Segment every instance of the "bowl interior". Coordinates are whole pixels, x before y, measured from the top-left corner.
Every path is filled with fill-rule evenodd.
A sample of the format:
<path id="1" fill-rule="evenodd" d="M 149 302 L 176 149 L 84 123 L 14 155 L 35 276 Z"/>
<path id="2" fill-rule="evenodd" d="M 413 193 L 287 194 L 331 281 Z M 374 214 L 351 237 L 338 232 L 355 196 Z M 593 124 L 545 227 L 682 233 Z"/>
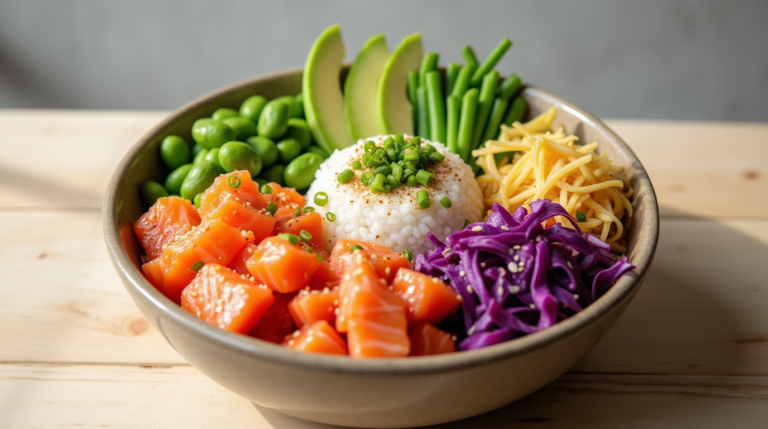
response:
<path id="1" fill-rule="evenodd" d="M 257 94 L 272 98 L 282 95 L 298 94 L 301 90 L 301 69 L 294 69 L 240 82 L 211 93 L 189 103 L 171 114 L 140 139 L 123 158 L 110 182 L 104 204 L 104 230 L 109 252 L 115 266 L 132 295 L 149 301 L 167 316 L 221 345 L 266 359 L 332 371 L 369 373 L 441 371 L 494 360 L 543 346 L 581 328 L 605 315 L 618 303 L 632 294 L 645 274 L 655 251 L 658 234 L 658 209 L 652 185 L 643 166 L 628 146 L 598 119 L 569 102 L 545 90 L 531 86 L 524 87 L 521 94 L 529 103 L 528 118 L 538 115 L 554 105 L 558 107 L 555 125 L 563 124 L 567 132 L 577 135 L 581 142 L 598 142 L 600 151 L 605 151 L 615 164 L 626 165 L 626 173 L 635 191 L 633 202 L 635 213 L 627 233 L 629 261 L 637 267 L 635 271 L 625 275 L 602 297 L 583 311 L 547 330 L 485 349 L 439 356 L 406 359 L 356 360 L 291 352 L 278 346 L 245 336 L 229 333 L 207 324 L 186 313 L 147 282 L 141 273 L 140 249 L 132 230 L 132 225 L 144 211 L 139 193 L 140 184 L 148 180 L 162 181 L 168 171 L 160 159 L 158 147 L 165 135 L 177 134 L 192 142 L 190 130 L 195 119 L 209 116 L 219 107 L 237 108 L 247 97 Z M 340 79 L 346 75 L 346 68 Z"/>

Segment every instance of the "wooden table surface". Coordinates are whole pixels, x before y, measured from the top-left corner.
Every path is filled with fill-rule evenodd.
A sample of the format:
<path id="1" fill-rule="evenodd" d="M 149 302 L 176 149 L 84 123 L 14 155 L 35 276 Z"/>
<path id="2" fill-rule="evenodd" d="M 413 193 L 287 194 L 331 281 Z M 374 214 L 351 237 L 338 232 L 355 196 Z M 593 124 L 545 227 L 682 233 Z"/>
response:
<path id="1" fill-rule="evenodd" d="M 0 110 L 0 271 L 5 273 L 0 281 L 0 428 L 97 427 L 144 428 L 166 427 L 195 428 L 328 428 L 262 409 L 218 386 L 184 361 L 144 319 L 120 283 L 107 256 L 101 230 L 101 202 L 112 171 L 129 146 L 164 116 L 164 112 Z M 554 383 L 511 406 L 446 427 L 671 428 L 768 428 L 768 124 L 623 121 L 608 122 L 632 146 L 652 177 L 662 210 L 661 236 L 655 262 L 641 291 L 618 324 L 587 357 Z"/>

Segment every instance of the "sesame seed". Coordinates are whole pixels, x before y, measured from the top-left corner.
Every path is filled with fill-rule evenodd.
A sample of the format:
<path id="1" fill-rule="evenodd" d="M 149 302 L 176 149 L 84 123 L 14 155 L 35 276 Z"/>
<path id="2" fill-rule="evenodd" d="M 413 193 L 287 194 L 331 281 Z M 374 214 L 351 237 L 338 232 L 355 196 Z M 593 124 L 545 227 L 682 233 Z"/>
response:
<path id="1" fill-rule="evenodd" d="M 510 230 L 509 227 L 505 226 L 507 225 L 503 225 L 502 224 L 501 229 L 505 231 L 509 231 Z"/>
<path id="2" fill-rule="evenodd" d="M 471 294 L 472 292 L 473 294 L 473 290 L 471 286 L 472 285 L 467 285 L 467 289 L 466 287 L 467 292 Z"/>
<path id="3" fill-rule="evenodd" d="M 508 286 L 508 290 L 511 294 L 515 294 L 519 292 L 521 288 L 517 285 L 510 285 L 512 286 Z"/>
<path id="4" fill-rule="evenodd" d="M 517 273 L 519 270 L 518 265 L 514 262 L 510 262 L 507 266 L 510 272 L 515 273 Z"/>
<path id="5" fill-rule="evenodd" d="M 466 275 L 466 274 L 463 270 L 459 272 L 459 276 L 461 277 L 465 277 Z"/>
<path id="6" fill-rule="evenodd" d="M 480 226 L 474 226 L 472 229 L 473 232 L 478 232 L 482 231 L 483 228 Z"/>
<path id="7" fill-rule="evenodd" d="M 529 305 L 531 309 L 535 309 L 536 307 L 534 303 L 532 303 Z"/>
<path id="8" fill-rule="evenodd" d="M 497 290 L 497 294 L 500 295 L 502 295 L 504 291 L 502 286 L 499 286 Z"/>

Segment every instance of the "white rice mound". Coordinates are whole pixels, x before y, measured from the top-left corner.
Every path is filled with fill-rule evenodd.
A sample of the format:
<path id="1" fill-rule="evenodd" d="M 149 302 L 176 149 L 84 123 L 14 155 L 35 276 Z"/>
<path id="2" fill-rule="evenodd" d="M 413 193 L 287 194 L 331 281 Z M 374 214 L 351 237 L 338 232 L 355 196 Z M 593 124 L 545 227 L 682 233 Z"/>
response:
<path id="1" fill-rule="evenodd" d="M 306 197 L 307 205 L 312 206 L 323 216 L 323 229 L 326 249 L 331 250 L 339 239 L 347 238 L 373 242 L 387 247 L 397 252 L 406 249 L 416 256 L 433 247 L 425 235 L 431 233 L 441 240 L 445 240 L 448 235 L 463 228 L 466 218 L 471 223 L 481 221 L 483 213 L 482 193 L 471 169 L 459 156 L 450 152 L 443 144 L 421 139 L 422 147 L 428 143 L 446 158 L 443 162 L 429 167 L 435 178 L 426 188 L 422 186 L 412 187 L 403 184 L 388 194 L 373 194 L 360 181 L 360 175 L 364 170 L 353 170 L 351 162 L 362 159 L 365 141 L 373 141 L 380 147 L 389 136 L 378 136 L 360 140 L 355 144 L 342 150 L 335 151 L 319 168 Z M 425 188 L 430 194 L 431 207 L 421 210 L 416 203 L 416 193 Z M 345 184 L 338 184 L 337 175 L 347 168 L 355 172 L 355 177 Z M 315 194 L 322 191 L 328 195 L 328 203 L 321 207 L 314 203 Z M 439 200 L 446 196 L 452 201 L 452 208 L 444 208 Z M 335 222 L 328 221 L 326 215 L 329 211 L 336 215 Z"/>

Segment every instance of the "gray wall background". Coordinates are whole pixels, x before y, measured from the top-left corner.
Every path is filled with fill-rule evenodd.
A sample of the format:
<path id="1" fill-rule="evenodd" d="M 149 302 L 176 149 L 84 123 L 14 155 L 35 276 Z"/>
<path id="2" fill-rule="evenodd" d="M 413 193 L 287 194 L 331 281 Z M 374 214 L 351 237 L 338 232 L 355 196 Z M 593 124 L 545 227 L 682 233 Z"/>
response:
<path id="1" fill-rule="evenodd" d="M 340 23 L 347 50 L 347 60 L 351 60 L 368 37 L 383 31 L 392 50 L 403 36 L 421 30 L 426 49 L 441 53 L 441 63 L 461 60 L 460 47 L 470 43 L 482 58 L 506 35 L 515 44 L 497 68 L 502 74 L 516 72 L 526 81 L 546 87 L 603 117 L 693 120 L 768 121 L 768 1 L 684 1 L 456 1 L 450 0 L 412 1 L 257 1 L 235 0 L 205 1 L 163 0 L 104 1 L 88 0 L 0 0 L 0 108 L 155 109 L 172 109 L 215 88 L 259 74 L 302 65 L 314 38 L 329 24 Z"/>

